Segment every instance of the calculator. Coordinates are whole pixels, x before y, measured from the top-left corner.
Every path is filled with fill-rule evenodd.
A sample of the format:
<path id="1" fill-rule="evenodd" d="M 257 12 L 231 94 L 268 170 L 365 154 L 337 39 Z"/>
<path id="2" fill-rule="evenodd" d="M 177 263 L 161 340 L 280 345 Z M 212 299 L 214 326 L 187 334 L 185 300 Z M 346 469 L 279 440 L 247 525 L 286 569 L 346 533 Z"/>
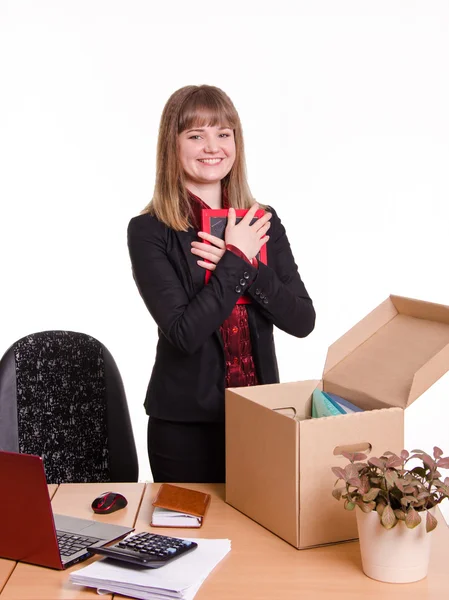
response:
<path id="1" fill-rule="evenodd" d="M 199 545 L 195 542 L 179 538 L 144 532 L 130 535 L 114 545 L 107 547 L 99 547 L 89 548 L 90 551 L 96 554 L 101 554 L 111 558 L 150 568 L 159 568 L 176 558 L 196 548 Z"/>

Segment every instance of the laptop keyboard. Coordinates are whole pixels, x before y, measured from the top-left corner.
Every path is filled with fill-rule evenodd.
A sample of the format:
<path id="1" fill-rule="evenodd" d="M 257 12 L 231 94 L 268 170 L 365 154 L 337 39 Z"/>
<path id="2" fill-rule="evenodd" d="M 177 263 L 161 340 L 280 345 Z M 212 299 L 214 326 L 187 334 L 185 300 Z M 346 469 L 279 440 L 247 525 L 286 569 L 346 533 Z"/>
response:
<path id="1" fill-rule="evenodd" d="M 85 549 L 99 541 L 99 538 L 84 536 L 78 534 L 74 534 L 62 531 L 56 531 L 61 556 L 65 557 L 69 557 L 78 552 Z"/>

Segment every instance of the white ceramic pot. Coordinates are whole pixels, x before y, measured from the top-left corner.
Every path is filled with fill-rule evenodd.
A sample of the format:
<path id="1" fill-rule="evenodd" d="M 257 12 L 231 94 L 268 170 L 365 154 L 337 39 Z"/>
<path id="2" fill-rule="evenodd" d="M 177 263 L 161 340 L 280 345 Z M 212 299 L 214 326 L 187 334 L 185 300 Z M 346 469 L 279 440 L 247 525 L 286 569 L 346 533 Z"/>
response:
<path id="1" fill-rule="evenodd" d="M 356 512 L 363 571 L 369 577 L 380 581 L 392 583 L 409 583 L 423 579 L 427 575 L 430 556 L 432 533 L 426 533 L 426 512 L 420 513 L 422 521 L 415 529 L 409 529 L 401 520 L 393 529 L 387 530 L 381 525 L 379 516 L 377 512 L 364 513 L 356 506 Z"/>

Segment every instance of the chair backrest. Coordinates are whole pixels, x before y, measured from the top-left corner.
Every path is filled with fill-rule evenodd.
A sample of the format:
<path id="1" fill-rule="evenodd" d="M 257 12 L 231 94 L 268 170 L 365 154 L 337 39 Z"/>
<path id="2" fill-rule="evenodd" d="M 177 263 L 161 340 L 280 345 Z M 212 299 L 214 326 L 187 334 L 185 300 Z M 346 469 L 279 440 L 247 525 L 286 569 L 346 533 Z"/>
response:
<path id="1" fill-rule="evenodd" d="M 43 458 L 48 483 L 81 482 L 138 481 L 137 455 L 123 383 L 115 361 L 105 346 L 88 334 L 66 331 L 44 331 L 21 338 L 7 351 L 0 362 L 0 449 L 38 455 Z"/>

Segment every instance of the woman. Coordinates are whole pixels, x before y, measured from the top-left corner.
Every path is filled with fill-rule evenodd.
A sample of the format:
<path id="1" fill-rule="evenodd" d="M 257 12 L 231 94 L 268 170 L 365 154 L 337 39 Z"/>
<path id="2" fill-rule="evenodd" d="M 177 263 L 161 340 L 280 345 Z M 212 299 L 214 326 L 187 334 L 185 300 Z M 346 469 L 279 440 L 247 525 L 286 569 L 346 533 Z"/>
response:
<path id="1" fill-rule="evenodd" d="M 150 463 L 155 481 L 176 482 L 225 482 L 224 388 L 279 382 L 273 338 L 273 325 L 297 337 L 306 337 L 314 328 L 315 314 L 312 302 L 299 275 L 284 228 L 273 209 L 269 208 L 261 218 L 252 220 L 258 206 L 253 200 L 246 180 L 242 128 L 235 107 L 224 92 L 214 86 L 186 86 L 170 96 L 162 115 L 158 139 L 156 184 L 153 198 L 142 214 L 132 219 L 128 229 L 128 242 L 135 281 L 148 309 L 158 326 L 159 342 L 144 407 L 149 416 L 148 445 Z M 230 208 L 224 240 L 201 231 L 201 209 Z M 265 243 L 267 251 L 267 265 L 257 260 L 256 256 Z M 249 209 L 245 217 L 236 224 L 234 208 Z M 250 304 L 235 304 L 244 294 Z M 213 272 L 205 285 L 205 270 Z"/>

